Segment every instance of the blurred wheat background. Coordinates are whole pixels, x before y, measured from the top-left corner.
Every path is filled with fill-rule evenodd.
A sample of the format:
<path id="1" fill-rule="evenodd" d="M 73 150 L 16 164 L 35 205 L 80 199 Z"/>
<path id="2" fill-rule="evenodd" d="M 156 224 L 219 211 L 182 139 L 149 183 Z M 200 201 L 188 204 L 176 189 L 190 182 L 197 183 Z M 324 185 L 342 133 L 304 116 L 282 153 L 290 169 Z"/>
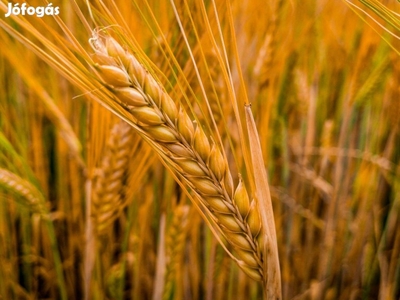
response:
<path id="1" fill-rule="evenodd" d="M 345 1 L 266 1 L 136 0 L 130 1 L 108 0 L 88 3 L 56 0 L 52 5 L 61 7 L 59 16 L 4 18 L 8 2 L 1 1 L 0 59 L 0 299 L 263 299 L 263 283 L 245 275 L 225 249 L 232 250 L 232 245 L 216 238 L 204 208 L 200 207 L 175 171 L 143 136 L 126 123 L 126 115 L 101 93 L 110 93 L 95 76 L 90 59 L 101 37 L 107 34 L 113 35 L 126 49 L 130 49 L 161 83 L 174 101 L 202 126 L 212 142 L 221 146 L 231 171 L 235 189 L 242 180 L 249 187 L 253 179 L 245 167 L 247 141 L 235 116 L 243 117 L 247 94 L 255 118 L 269 180 L 276 229 L 283 299 L 400 299 L 400 41 L 395 35 L 400 33 L 400 4 L 396 1 L 354 1 L 355 6 Z M 31 6 L 48 5 L 38 1 L 30 1 Z M 227 37 L 212 41 L 211 35 Z M 226 76 L 229 65 L 232 77 Z"/>

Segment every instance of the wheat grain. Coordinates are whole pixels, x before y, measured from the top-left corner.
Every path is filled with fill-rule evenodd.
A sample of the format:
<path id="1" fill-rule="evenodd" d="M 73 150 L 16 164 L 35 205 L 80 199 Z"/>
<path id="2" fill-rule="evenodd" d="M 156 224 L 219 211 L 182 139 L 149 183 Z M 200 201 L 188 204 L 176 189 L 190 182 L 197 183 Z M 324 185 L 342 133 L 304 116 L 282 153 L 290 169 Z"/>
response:
<path id="1" fill-rule="evenodd" d="M 257 280 L 263 280 L 263 258 L 257 242 L 257 235 L 260 231 L 260 223 L 255 224 L 255 217 L 251 215 L 252 222 L 248 222 L 250 208 L 247 191 L 241 181 L 233 194 L 231 175 L 226 161 L 218 145 L 208 139 L 204 131 L 200 125 L 192 121 L 183 108 L 179 109 L 171 98 L 134 56 L 122 48 L 112 37 L 106 36 L 93 43 L 95 66 L 104 82 L 116 95 L 122 107 L 130 113 L 130 120 L 139 133 L 149 141 L 174 168 L 181 178 L 194 192 L 210 218 L 215 221 L 220 232 L 239 253 L 238 264 L 249 276 Z"/>

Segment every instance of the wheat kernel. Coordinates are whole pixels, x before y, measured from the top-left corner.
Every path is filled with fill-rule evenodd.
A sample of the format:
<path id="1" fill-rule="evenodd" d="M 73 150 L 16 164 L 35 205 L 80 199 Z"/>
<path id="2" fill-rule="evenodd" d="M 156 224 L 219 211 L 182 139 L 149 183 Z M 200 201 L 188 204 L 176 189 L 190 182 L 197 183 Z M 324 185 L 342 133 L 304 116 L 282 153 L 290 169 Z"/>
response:
<path id="1" fill-rule="evenodd" d="M 152 127 L 147 127 L 143 128 L 151 137 L 158 141 L 168 143 L 173 143 L 177 142 L 177 139 L 174 133 L 168 127 L 162 126 L 150 126 Z"/>
<path id="2" fill-rule="evenodd" d="M 262 279 L 262 277 L 260 271 L 257 269 L 251 268 L 244 264 L 239 264 L 239 265 L 241 268 L 248 276 L 257 281 L 261 281 Z"/>
<path id="3" fill-rule="evenodd" d="M 125 105 L 137 107 L 144 106 L 148 104 L 145 99 L 143 95 L 137 90 L 130 87 L 123 87 L 125 88 L 121 88 L 115 89 L 115 93 L 119 100 L 120 99 Z"/>
<path id="4" fill-rule="evenodd" d="M 127 71 L 131 78 L 135 81 L 135 85 L 139 87 L 143 88 L 145 81 L 146 76 L 147 78 L 147 72 L 143 67 L 137 60 L 135 57 L 130 54 L 128 56 L 127 54 L 128 59 L 127 66 L 128 64 Z"/>
<path id="5" fill-rule="evenodd" d="M 192 143 L 192 138 L 194 134 L 194 129 L 193 124 L 188 115 L 181 110 L 179 111 L 179 115 L 177 120 L 177 124 L 178 130 L 186 141 L 189 143 Z"/>
<path id="6" fill-rule="evenodd" d="M 131 114 L 139 121 L 147 125 L 160 125 L 164 123 L 166 123 L 165 122 L 159 114 L 153 109 L 149 107 L 145 106 L 141 107 L 139 107 L 130 109 Z"/>
<path id="7" fill-rule="evenodd" d="M 151 77 L 150 78 L 149 73 L 144 79 L 143 89 L 146 94 L 154 101 L 157 106 L 159 106 L 160 105 L 161 97 L 162 92 L 157 82 Z"/>
<path id="8" fill-rule="evenodd" d="M 196 128 L 194 138 L 193 145 L 196 150 L 204 161 L 207 161 L 208 158 L 210 153 L 210 145 L 208 140 L 205 134 L 198 124 Z"/>
<path id="9" fill-rule="evenodd" d="M 217 145 L 213 145 L 213 146 L 210 153 L 209 160 L 209 166 L 212 171 L 215 175 L 218 181 L 221 181 L 225 173 L 226 167 L 225 161 L 223 156 L 222 155 L 222 154 L 216 146 Z"/>
<path id="10" fill-rule="evenodd" d="M 241 232 L 242 230 L 238 223 L 237 222 L 234 218 L 232 214 L 216 214 L 219 222 L 221 224 L 227 229 L 233 232 Z"/>
<path id="11" fill-rule="evenodd" d="M 253 268 L 257 268 L 259 267 L 259 263 L 256 260 L 254 256 L 253 252 L 237 249 L 236 251 L 239 257 L 249 266 Z"/>
<path id="12" fill-rule="evenodd" d="M 126 64 L 126 52 L 121 45 L 117 42 L 112 37 L 108 37 L 106 40 L 106 48 L 107 52 L 111 57 L 118 58 L 122 61 L 121 62 Z"/>
<path id="13" fill-rule="evenodd" d="M 114 59 L 114 58 L 111 57 L 100 52 L 98 52 L 94 55 L 93 56 L 93 61 L 98 64 L 101 65 L 110 65 L 115 66 L 117 65 Z"/>
<path id="14" fill-rule="evenodd" d="M 235 192 L 234 197 L 234 201 L 242 217 L 244 217 L 248 214 L 249 210 L 249 198 L 245 187 L 241 178 Z"/>
<path id="15" fill-rule="evenodd" d="M 206 175 L 204 171 L 199 165 L 196 161 L 188 159 L 176 159 L 175 161 L 183 170 L 185 172 L 190 175 L 197 176 L 204 176 Z"/>
<path id="16" fill-rule="evenodd" d="M 225 201 L 223 201 L 223 199 L 219 197 L 206 197 L 205 202 L 208 203 L 211 208 L 216 212 L 226 214 L 232 214 L 232 210 L 227 206 Z"/>
<path id="17" fill-rule="evenodd" d="M 240 249 L 247 250 L 252 249 L 252 248 L 249 242 L 242 233 L 227 233 L 227 236 L 231 243 L 237 247 L 242 248 Z"/>
<path id="18" fill-rule="evenodd" d="M 162 93 L 161 97 L 160 98 L 160 105 L 163 112 L 167 115 L 169 119 L 174 123 L 177 118 L 178 112 L 177 113 L 177 108 L 174 102 L 166 93 Z"/>
<path id="19" fill-rule="evenodd" d="M 217 188 L 212 181 L 206 178 L 193 178 L 191 181 L 198 191 L 206 195 L 218 195 L 221 193 L 220 192 Z"/>
<path id="20" fill-rule="evenodd" d="M 131 85 L 130 79 L 127 73 L 115 66 L 105 65 L 96 65 L 97 70 L 98 69 L 101 76 L 106 83 L 112 86 L 117 87 L 127 87 Z"/>
<path id="21" fill-rule="evenodd" d="M 185 147 L 184 147 L 180 144 L 165 144 L 164 147 L 168 149 L 171 152 L 178 157 L 193 157 L 193 154 Z"/>
<path id="22" fill-rule="evenodd" d="M 254 238 L 255 237 L 259 234 L 259 233 L 261 229 L 261 221 L 259 213 L 257 209 L 256 202 L 253 200 L 251 204 L 251 205 L 248 216 L 247 217 L 247 222 L 249 226 L 251 232 Z"/>

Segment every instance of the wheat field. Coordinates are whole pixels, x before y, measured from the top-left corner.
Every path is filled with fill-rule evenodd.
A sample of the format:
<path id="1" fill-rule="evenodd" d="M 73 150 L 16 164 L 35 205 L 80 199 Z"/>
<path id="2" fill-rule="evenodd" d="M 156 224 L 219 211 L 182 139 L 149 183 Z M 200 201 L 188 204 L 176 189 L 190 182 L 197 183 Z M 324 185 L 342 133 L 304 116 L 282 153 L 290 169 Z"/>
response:
<path id="1" fill-rule="evenodd" d="M 0 43 L 0 299 L 151 299 L 155 300 L 296 299 L 400 299 L 400 3 L 393 0 L 330 1 L 234 0 L 123 0 L 5 2 L 1 0 Z"/>

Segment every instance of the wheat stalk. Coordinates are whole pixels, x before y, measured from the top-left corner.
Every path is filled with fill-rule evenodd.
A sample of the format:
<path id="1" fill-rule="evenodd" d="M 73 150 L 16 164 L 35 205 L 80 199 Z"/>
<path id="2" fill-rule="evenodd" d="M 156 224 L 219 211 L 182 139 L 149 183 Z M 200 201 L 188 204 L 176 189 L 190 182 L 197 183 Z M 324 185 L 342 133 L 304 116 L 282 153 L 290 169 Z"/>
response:
<path id="1" fill-rule="evenodd" d="M 183 108 L 179 108 L 159 84 L 131 53 L 124 50 L 122 46 L 109 36 L 103 36 L 92 40 L 92 46 L 95 52 L 93 58 L 96 63 L 95 67 L 103 81 L 114 94 L 118 103 L 129 112 L 129 121 L 172 167 L 184 183 L 188 185 L 195 193 L 197 199 L 219 231 L 234 248 L 239 258 L 234 258 L 244 271 L 255 280 L 262 280 L 264 275 L 263 266 L 263 256 L 257 240 L 261 227 L 260 218 L 257 209 L 251 209 L 254 205 L 254 201 L 250 202 L 247 190 L 241 180 L 234 193 L 232 179 L 226 160 L 217 144 L 210 142 L 201 126 L 192 121 Z"/>

